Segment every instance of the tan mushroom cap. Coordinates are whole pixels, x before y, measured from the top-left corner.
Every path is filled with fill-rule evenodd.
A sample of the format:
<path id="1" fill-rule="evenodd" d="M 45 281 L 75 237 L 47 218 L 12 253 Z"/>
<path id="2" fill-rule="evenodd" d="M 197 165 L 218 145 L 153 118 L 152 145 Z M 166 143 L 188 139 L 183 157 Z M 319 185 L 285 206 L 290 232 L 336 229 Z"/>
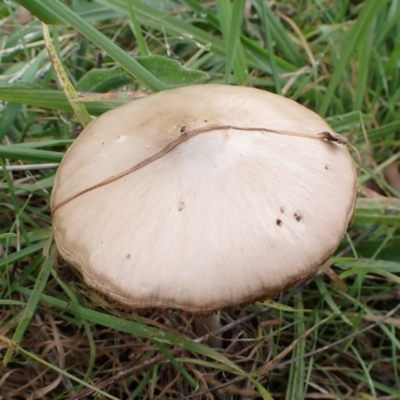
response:
<path id="1" fill-rule="evenodd" d="M 354 208 L 356 191 L 356 169 L 345 145 L 323 140 L 317 133 L 333 130 L 317 114 L 287 98 L 256 89 L 219 85 L 199 85 L 160 92 L 132 102 L 102 115 L 85 129 L 67 152 L 57 173 L 51 200 L 55 238 L 59 252 L 66 261 L 80 271 L 89 286 L 128 309 L 177 309 L 203 315 L 221 309 L 234 307 L 270 297 L 312 275 L 320 265 L 330 257 L 343 238 Z M 225 125 L 244 128 L 260 128 L 301 133 L 307 137 L 271 132 L 263 130 L 212 129 L 190 137 L 147 165 L 118 179 L 82 194 L 59 206 L 66 199 L 82 191 L 130 168 L 165 148 L 174 140 L 200 127 Z"/>

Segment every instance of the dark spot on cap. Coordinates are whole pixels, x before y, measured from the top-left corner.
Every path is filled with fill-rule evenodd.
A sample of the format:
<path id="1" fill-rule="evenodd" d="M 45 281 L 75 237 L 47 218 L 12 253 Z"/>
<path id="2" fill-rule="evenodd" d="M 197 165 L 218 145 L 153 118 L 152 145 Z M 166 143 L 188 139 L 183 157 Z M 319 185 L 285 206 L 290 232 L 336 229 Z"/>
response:
<path id="1" fill-rule="evenodd" d="M 184 133 L 186 130 L 186 126 L 182 126 L 180 130 L 181 133 Z"/>
<path id="2" fill-rule="evenodd" d="M 282 225 L 282 221 L 279 219 L 277 219 L 276 222 L 277 225 L 280 226 Z"/>
<path id="3" fill-rule="evenodd" d="M 126 258 L 128 259 L 132 256 L 130 254 L 127 254 Z"/>
<path id="4" fill-rule="evenodd" d="M 182 201 L 178 204 L 178 208 L 177 209 L 179 212 L 183 210 L 185 205 L 186 204 Z"/>
<path id="5" fill-rule="evenodd" d="M 301 216 L 295 213 L 294 216 L 294 218 L 297 219 L 295 220 L 299 222 L 302 218 Z"/>
<path id="6" fill-rule="evenodd" d="M 209 121 L 206 119 L 203 121 L 206 123 Z"/>
<path id="7" fill-rule="evenodd" d="M 280 212 L 282 213 L 286 212 L 285 211 L 283 207 L 280 207 Z"/>
<path id="8" fill-rule="evenodd" d="M 328 166 L 325 165 L 325 169 L 328 170 Z"/>

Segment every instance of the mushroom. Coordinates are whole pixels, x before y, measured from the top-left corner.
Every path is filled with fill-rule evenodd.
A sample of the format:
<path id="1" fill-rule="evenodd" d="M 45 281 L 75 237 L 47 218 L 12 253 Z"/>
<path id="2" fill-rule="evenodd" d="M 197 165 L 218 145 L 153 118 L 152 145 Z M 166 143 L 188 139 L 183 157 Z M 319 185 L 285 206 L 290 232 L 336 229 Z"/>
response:
<path id="1" fill-rule="evenodd" d="M 311 276 L 333 253 L 343 238 L 354 209 L 356 194 L 356 169 L 342 137 L 334 133 L 327 123 L 314 112 L 287 98 L 257 89 L 220 85 L 199 85 L 163 91 L 134 101 L 103 114 L 86 128 L 68 150 L 57 172 L 51 199 L 55 240 L 60 254 L 69 264 L 78 269 L 89 286 L 128 310 L 180 310 L 205 317 L 223 309 L 239 307 L 272 297 Z"/>

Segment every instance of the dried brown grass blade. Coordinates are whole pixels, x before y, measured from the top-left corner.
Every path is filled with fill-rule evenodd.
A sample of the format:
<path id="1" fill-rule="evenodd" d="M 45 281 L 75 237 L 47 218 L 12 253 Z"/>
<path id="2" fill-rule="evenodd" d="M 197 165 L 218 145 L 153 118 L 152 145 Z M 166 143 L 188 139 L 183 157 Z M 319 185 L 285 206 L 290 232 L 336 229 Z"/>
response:
<path id="1" fill-rule="evenodd" d="M 344 281 L 341 279 L 339 277 L 332 269 L 332 268 L 325 263 L 319 269 L 329 277 L 332 281 L 335 287 L 339 290 L 343 292 L 347 292 L 348 288 Z"/>

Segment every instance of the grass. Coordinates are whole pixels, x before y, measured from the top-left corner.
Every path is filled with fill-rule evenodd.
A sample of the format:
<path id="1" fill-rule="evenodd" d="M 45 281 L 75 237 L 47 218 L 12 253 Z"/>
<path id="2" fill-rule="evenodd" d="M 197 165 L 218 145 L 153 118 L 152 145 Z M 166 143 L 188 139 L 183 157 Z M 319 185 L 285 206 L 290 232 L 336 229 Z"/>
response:
<path id="1" fill-rule="evenodd" d="M 398 178 L 386 179 L 385 170 L 399 158 L 398 113 L 400 93 L 400 3 L 395 1 L 290 1 L 278 2 L 217 0 L 209 2 L 190 0 L 139 1 L 135 0 L 12 0 L 0 3 L 0 141 L 0 351 L 3 361 L 0 371 L 0 397 L 58 399 L 98 398 L 125 399 L 187 398 L 206 399 L 398 399 L 400 395 L 399 365 L 400 209 Z M 225 338 L 224 350 L 212 350 L 193 334 L 191 316 L 171 313 L 138 315 L 113 309 L 113 305 L 90 291 L 72 269 L 56 257 L 52 238 L 49 199 L 55 171 L 67 148 L 91 116 L 97 116 L 140 95 L 145 90 L 153 91 L 200 82 L 230 83 L 257 87 L 287 96 L 322 114 L 336 131 L 345 135 L 360 153 L 359 196 L 352 226 L 329 265 L 340 278 L 319 274 L 275 301 L 223 313 L 223 328 L 217 333 Z M 72 102 L 77 92 L 85 94 L 85 103 Z M 52 49 L 53 68 L 46 46 Z"/>

